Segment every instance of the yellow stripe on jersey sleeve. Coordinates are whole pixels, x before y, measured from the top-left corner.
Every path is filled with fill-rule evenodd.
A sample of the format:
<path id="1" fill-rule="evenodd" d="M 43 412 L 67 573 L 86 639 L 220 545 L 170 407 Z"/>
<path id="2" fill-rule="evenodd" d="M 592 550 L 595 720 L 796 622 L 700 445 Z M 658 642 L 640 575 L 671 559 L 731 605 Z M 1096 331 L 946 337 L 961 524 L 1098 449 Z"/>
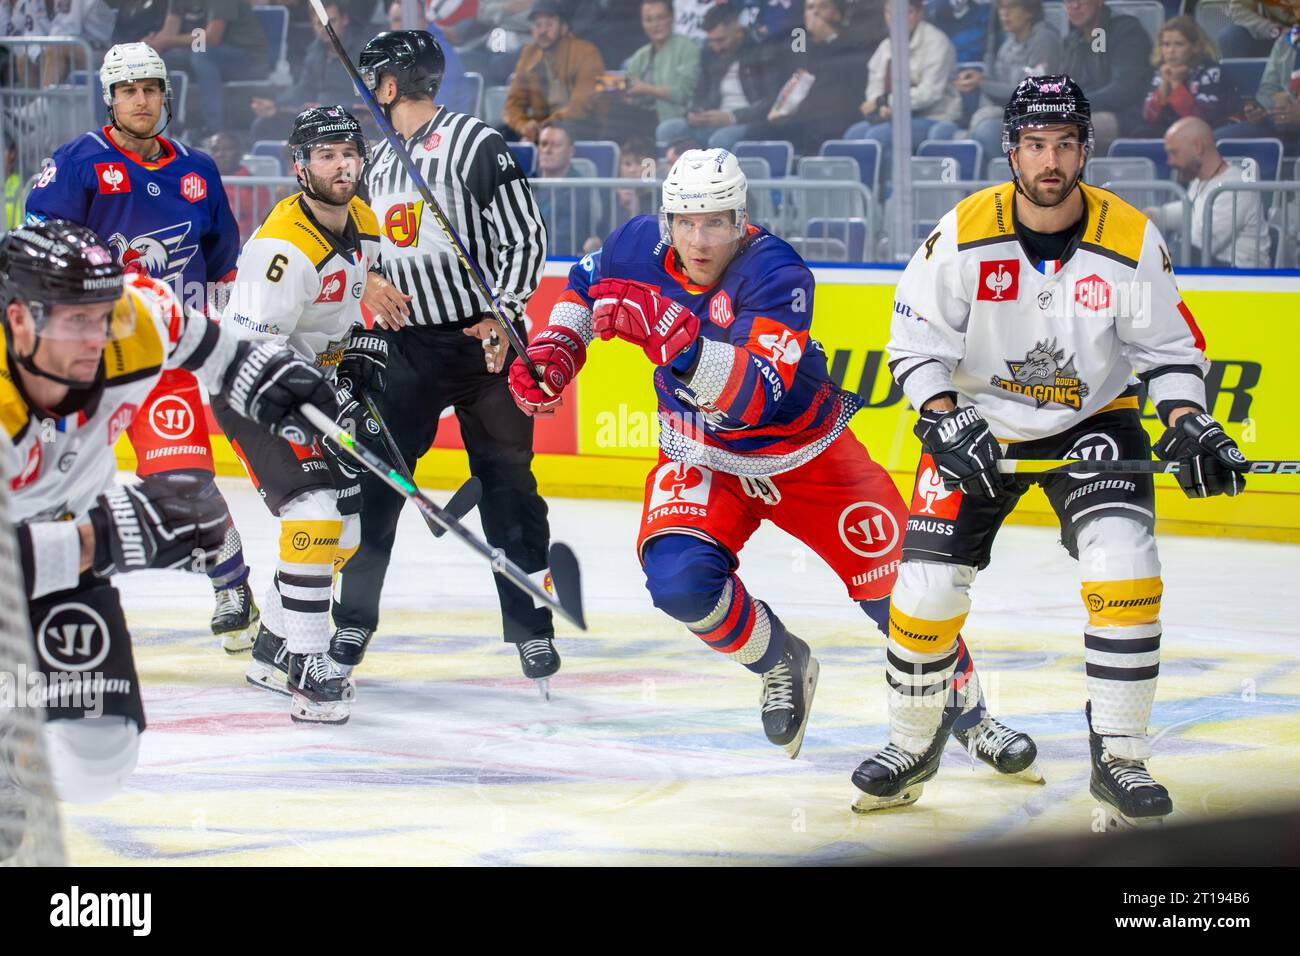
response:
<path id="1" fill-rule="evenodd" d="M 379 241 L 379 230 L 377 216 L 369 206 L 357 196 L 350 201 L 350 213 L 361 239 Z"/>
<path id="2" fill-rule="evenodd" d="M 1082 183 L 1078 186 L 1083 192 L 1088 208 L 1088 221 L 1080 246 L 1135 268 L 1140 258 L 1148 219 L 1137 209 L 1113 193 Z"/>
<path id="3" fill-rule="evenodd" d="M 302 252 L 318 271 L 335 252 L 331 246 L 304 212 L 299 202 L 302 193 L 296 193 L 276 204 L 252 238 L 273 238 L 292 244 Z"/>
<path id="4" fill-rule="evenodd" d="M 141 378 L 157 372 L 164 363 L 168 345 L 152 313 L 149 303 L 128 288 L 114 306 L 110 322 L 110 337 L 104 353 L 105 380 L 119 382 Z"/>
<path id="5" fill-rule="evenodd" d="M 985 188 L 960 201 L 955 208 L 957 223 L 956 243 L 959 249 L 1012 239 L 1014 235 L 1012 221 L 1013 183 L 1006 183 Z"/>
<path id="6" fill-rule="evenodd" d="M 30 411 L 25 401 L 19 392 L 14 377 L 15 373 L 8 368 L 8 358 L 9 348 L 0 348 L 0 426 L 11 441 L 16 442 L 27 426 L 30 420 Z M 5 334 L 0 331 L 0 340 Z"/>

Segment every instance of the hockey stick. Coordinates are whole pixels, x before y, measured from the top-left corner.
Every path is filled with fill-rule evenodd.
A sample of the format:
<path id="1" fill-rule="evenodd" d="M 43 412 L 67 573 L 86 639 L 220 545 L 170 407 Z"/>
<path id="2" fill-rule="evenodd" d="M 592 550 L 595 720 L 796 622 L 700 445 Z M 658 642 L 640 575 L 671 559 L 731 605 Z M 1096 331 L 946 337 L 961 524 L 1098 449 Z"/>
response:
<path id="1" fill-rule="evenodd" d="M 434 215 L 444 235 L 454 248 L 460 264 L 472 276 L 479 291 L 490 304 L 492 316 L 502 328 L 507 340 L 539 386 L 543 384 L 540 372 L 527 359 L 527 346 L 513 326 L 502 314 L 497 302 L 478 266 L 472 259 L 389 121 L 364 83 L 333 28 L 321 0 L 309 0 L 331 42 L 332 48 L 350 76 L 360 96 L 409 177 Z"/>
<path id="2" fill-rule="evenodd" d="M 403 457 L 372 399 L 365 390 L 361 388 L 359 396 L 369 414 L 379 427 L 381 436 L 387 450 L 392 459 L 393 467 L 407 482 L 413 484 L 413 477 L 405 465 Z M 453 495 L 442 510 L 459 521 L 477 506 L 481 498 L 482 486 L 478 478 L 472 475 Z M 435 537 L 439 538 L 445 534 L 446 529 L 421 512 L 426 524 Z"/>
<path id="3" fill-rule="evenodd" d="M 552 543 L 549 552 L 550 577 L 556 592 L 553 596 L 537 584 L 499 549 L 492 548 L 428 498 L 411 482 L 373 453 L 355 441 L 352 435 L 313 405 L 304 403 L 299 410 L 313 427 L 400 494 L 414 502 L 426 519 L 434 521 L 453 534 L 490 562 L 492 569 L 538 602 L 560 614 L 580 629 L 586 630 L 581 595 L 580 570 L 572 550 L 562 543 Z"/>
<path id="4" fill-rule="evenodd" d="M 1177 461 L 1170 462 L 1155 460 L 1095 460 L 1029 459 L 1019 460 L 1002 458 L 997 461 L 1000 474 L 1029 476 L 1048 475 L 1064 472 L 1150 474 L 1178 474 L 1179 466 Z M 1255 460 L 1244 462 L 1243 474 L 1281 474 L 1300 475 L 1300 461 L 1290 460 Z"/>

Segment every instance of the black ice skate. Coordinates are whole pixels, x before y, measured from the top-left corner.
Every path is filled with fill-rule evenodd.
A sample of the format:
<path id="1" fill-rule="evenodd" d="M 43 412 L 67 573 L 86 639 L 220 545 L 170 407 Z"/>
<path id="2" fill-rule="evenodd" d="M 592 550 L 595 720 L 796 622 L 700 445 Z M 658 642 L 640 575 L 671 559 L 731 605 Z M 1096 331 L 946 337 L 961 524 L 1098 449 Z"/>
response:
<path id="1" fill-rule="evenodd" d="M 1143 760 L 1118 757 L 1109 751 L 1106 738 L 1092 731 L 1089 704 L 1088 715 L 1092 769 L 1089 792 L 1102 803 L 1108 832 L 1123 828 L 1160 825 L 1173 808 L 1167 789 L 1153 780 L 1146 768 Z"/>
<path id="2" fill-rule="evenodd" d="M 292 695 L 291 716 L 295 722 L 339 724 L 346 723 L 350 716 L 350 697 L 347 677 L 327 653 L 291 654 L 289 658 L 288 685 Z"/>
<path id="3" fill-rule="evenodd" d="M 218 591 L 215 594 L 215 605 L 210 624 L 212 633 L 221 638 L 223 649 L 230 654 L 237 654 L 251 649 L 260 624 L 260 615 L 248 582 Z"/>
<path id="4" fill-rule="evenodd" d="M 254 686 L 288 696 L 291 692 L 286 685 L 288 675 L 288 652 L 286 642 L 275 635 L 264 625 L 260 625 L 256 639 L 252 647 L 252 661 L 246 671 L 246 681 Z"/>
<path id="5" fill-rule="evenodd" d="M 1001 774 L 1018 776 L 1031 781 L 1040 783 L 1045 782 L 1036 765 L 1037 749 L 1030 735 L 1012 730 L 987 713 L 980 721 L 968 730 L 953 730 L 953 736 L 972 758 L 978 758 Z"/>
<path id="6" fill-rule="evenodd" d="M 354 667 L 360 664 L 366 652 L 369 643 L 375 632 L 373 629 L 353 626 L 343 626 L 336 629 L 331 640 L 329 654 L 345 675 L 350 676 Z"/>
<path id="7" fill-rule="evenodd" d="M 892 743 L 860 764 L 852 776 L 853 785 L 862 792 L 851 808 L 856 812 L 862 813 L 912 804 L 922 795 L 924 782 L 934 777 L 938 771 L 943 750 L 951 731 L 947 727 L 941 726 L 926 751 L 919 755 L 905 750 Z"/>
<path id="8" fill-rule="evenodd" d="M 539 691 L 545 700 L 549 700 L 549 678 L 559 671 L 561 664 L 561 658 L 555 646 L 552 637 L 546 636 L 520 642 L 517 647 L 524 676 L 535 681 Z"/>
<path id="9" fill-rule="evenodd" d="M 787 632 L 785 647 L 776 665 L 762 675 L 762 691 L 760 700 L 761 716 L 765 734 L 772 743 L 782 747 L 792 760 L 797 758 L 801 748 L 818 680 L 819 664 L 811 654 L 809 646 L 796 636 Z"/>

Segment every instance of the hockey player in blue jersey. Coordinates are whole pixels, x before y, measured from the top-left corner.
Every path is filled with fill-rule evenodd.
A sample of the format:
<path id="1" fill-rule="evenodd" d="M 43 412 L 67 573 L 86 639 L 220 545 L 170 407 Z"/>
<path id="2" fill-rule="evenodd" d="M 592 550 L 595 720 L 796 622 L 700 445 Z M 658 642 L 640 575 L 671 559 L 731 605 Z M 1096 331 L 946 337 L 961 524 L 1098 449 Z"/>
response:
<path id="1" fill-rule="evenodd" d="M 147 43 L 116 45 L 107 52 L 99 74 L 110 123 L 60 147 L 40 176 L 26 203 L 28 223 L 60 218 L 87 226 L 104 238 L 128 272 L 137 272 L 167 282 L 185 307 L 205 313 L 210 292 L 233 278 L 240 236 L 215 163 L 208 155 L 160 135 L 171 119 L 171 90 L 166 65 Z M 168 370 L 143 405 L 127 433 L 138 458 L 137 474 L 141 477 L 180 471 L 214 476 L 214 465 L 203 401 L 195 376 L 183 369 Z M 230 654 L 250 649 L 259 622 L 238 534 L 232 522 L 218 560 L 208 572 L 217 597 L 210 628 Z M 208 493 L 220 497 L 216 484 L 209 482 Z"/>
<path id="2" fill-rule="evenodd" d="M 799 754 L 817 681 L 818 665 L 805 641 L 790 633 L 768 604 L 750 594 L 737 574 L 742 546 L 766 518 L 815 550 L 841 577 L 850 595 L 883 631 L 908 511 L 891 478 L 846 426 L 863 403 L 830 380 L 824 350 L 810 335 L 814 288 L 812 273 L 789 244 L 746 220 L 746 180 L 735 157 L 721 148 L 683 153 L 664 181 L 661 215 L 636 217 L 610 234 L 602 248 L 576 264 L 545 328 L 536 335 L 526 357 L 542 375 L 537 385 L 520 359 L 509 371 L 515 401 L 530 414 L 551 410 L 584 363 L 588 346 L 596 337 L 624 339 L 641 347 L 653 364 L 660 415 L 660 460 L 647 479 L 638 549 L 653 602 L 715 650 L 728 655 L 762 678 L 761 718 L 767 738 L 793 758 Z M 954 654 L 955 675 L 948 684 L 946 718 L 963 744 L 1001 773 L 1026 772 L 1037 756 L 1033 740 L 1000 724 L 985 710 L 969 654 L 963 643 Z M 890 657 L 890 679 L 915 681 L 906 662 Z"/>

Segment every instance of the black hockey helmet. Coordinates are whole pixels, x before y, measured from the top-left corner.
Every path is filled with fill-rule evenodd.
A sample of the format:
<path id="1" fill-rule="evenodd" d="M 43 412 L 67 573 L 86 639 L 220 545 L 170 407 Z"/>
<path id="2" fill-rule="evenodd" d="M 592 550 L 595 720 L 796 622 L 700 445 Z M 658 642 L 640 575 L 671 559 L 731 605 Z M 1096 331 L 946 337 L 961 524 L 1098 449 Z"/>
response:
<path id="1" fill-rule="evenodd" d="M 361 155 L 363 165 L 368 159 L 368 146 L 360 123 L 341 105 L 308 108 L 299 113 L 287 142 L 295 162 L 306 166 L 311 148 L 323 144 L 350 141 L 356 145 Z"/>
<path id="2" fill-rule="evenodd" d="M 90 304 L 116 301 L 123 295 L 124 269 L 93 230 L 63 219 L 49 219 L 28 224 L 9 231 L 0 242 L 0 299 L 5 306 L 14 301 L 27 303 L 39 328 L 43 325 L 45 307 L 57 304 Z"/>
<path id="3" fill-rule="evenodd" d="M 1023 129 L 1068 124 L 1073 124 L 1079 127 L 1080 140 L 1090 152 L 1094 146 L 1094 139 L 1090 105 L 1081 87 L 1066 74 L 1027 77 L 1019 83 L 1004 108 L 1002 147 L 1005 154 L 1017 145 L 1020 133 Z"/>
<path id="4" fill-rule="evenodd" d="M 358 71 L 366 87 L 373 93 L 384 75 L 391 74 L 396 80 L 398 98 L 412 94 L 421 94 L 435 97 L 444 77 L 446 64 L 444 54 L 436 38 L 426 30 L 400 30 L 382 32 L 369 41 L 360 54 Z"/>

